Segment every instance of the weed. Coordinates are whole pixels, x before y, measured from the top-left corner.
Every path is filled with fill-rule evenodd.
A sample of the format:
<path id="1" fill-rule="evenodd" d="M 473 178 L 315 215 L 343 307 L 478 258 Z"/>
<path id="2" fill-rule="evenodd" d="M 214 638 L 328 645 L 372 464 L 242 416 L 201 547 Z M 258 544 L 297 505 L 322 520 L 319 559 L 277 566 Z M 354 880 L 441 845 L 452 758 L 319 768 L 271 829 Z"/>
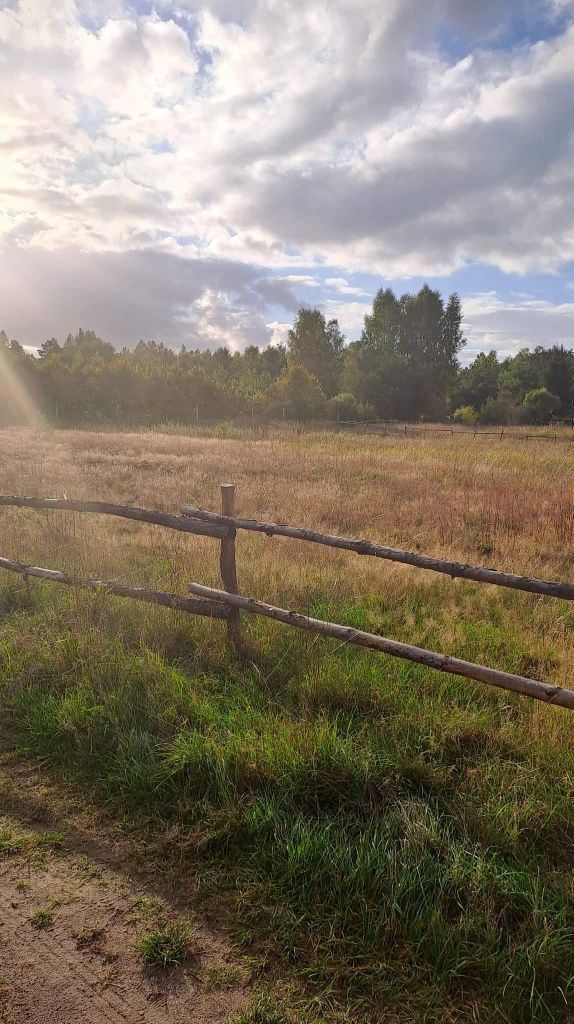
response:
<path id="1" fill-rule="evenodd" d="M 183 922 L 169 922 L 163 927 L 142 935 L 137 944 L 137 948 L 144 963 L 149 967 L 165 969 L 182 964 L 190 955 L 192 951 L 191 935 L 188 928 Z"/>
<path id="2" fill-rule="evenodd" d="M 45 907 L 37 910 L 29 919 L 34 928 L 41 930 L 51 927 L 54 921 L 54 911 L 49 907 Z"/>
<path id="3" fill-rule="evenodd" d="M 203 977 L 205 984 L 212 988 L 221 989 L 231 988 L 239 982 L 242 977 L 242 975 L 238 967 L 229 964 L 221 963 L 206 967 L 203 973 Z"/>
<path id="4" fill-rule="evenodd" d="M 105 928 L 100 925 L 97 924 L 93 925 L 86 925 L 76 934 L 76 945 L 78 949 L 83 949 L 101 945 L 105 937 Z"/>
<path id="5" fill-rule="evenodd" d="M 491 543 L 487 542 L 478 542 L 477 549 L 480 554 L 486 557 L 491 556 L 494 551 L 494 547 Z"/>
<path id="6" fill-rule="evenodd" d="M 59 851 L 63 849 L 65 838 L 64 833 L 57 831 L 39 832 L 36 837 L 36 844 L 39 849 L 50 849 L 54 851 Z"/>
<path id="7" fill-rule="evenodd" d="M 10 829 L 2 829 L 0 832 L 0 858 L 18 855 L 25 849 L 25 843 L 22 837 L 15 835 Z"/>

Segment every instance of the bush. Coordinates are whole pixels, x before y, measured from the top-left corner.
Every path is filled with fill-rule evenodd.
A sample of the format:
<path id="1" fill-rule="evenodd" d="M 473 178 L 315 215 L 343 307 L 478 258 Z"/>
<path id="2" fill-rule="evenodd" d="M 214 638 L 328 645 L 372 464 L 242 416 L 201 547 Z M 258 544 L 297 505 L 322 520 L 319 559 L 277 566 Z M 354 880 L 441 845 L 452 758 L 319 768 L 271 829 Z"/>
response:
<path id="1" fill-rule="evenodd" d="M 510 398 L 505 396 L 503 397 L 489 398 L 480 408 L 478 416 L 478 421 L 482 424 L 507 425 L 519 423 L 520 415 L 520 411 L 518 405 Z"/>
<path id="2" fill-rule="evenodd" d="M 525 414 L 526 421 L 530 423 L 540 423 L 547 424 L 550 420 L 552 416 L 560 407 L 560 399 L 546 388 L 542 387 L 528 391 L 525 395 L 522 404 Z"/>
<path id="3" fill-rule="evenodd" d="M 368 403 L 359 402 L 350 392 L 342 392 L 330 399 L 328 403 L 328 415 L 330 419 L 345 421 L 357 420 L 364 421 L 370 421 L 374 419 L 375 415 L 373 407 Z"/>
<path id="4" fill-rule="evenodd" d="M 478 414 L 472 405 L 461 405 L 453 412 L 453 419 L 455 422 L 469 426 L 474 426 L 478 421 Z"/>

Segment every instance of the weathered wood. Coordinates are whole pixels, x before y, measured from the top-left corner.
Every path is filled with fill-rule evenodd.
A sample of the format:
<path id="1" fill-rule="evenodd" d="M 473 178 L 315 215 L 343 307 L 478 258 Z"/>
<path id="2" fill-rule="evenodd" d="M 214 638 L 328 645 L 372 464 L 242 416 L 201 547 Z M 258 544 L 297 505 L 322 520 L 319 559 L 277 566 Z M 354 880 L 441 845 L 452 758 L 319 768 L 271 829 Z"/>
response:
<path id="1" fill-rule="evenodd" d="M 231 527 L 221 541 L 220 562 L 220 570 L 222 582 L 226 591 L 232 594 L 238 594 L 235 546 L 235 540 L 236 532 L 235 527 Z M 227 623 L 228 639 L 235 648 L 240 649 L 242 641 L 239 609 L 231 608 Z M 227 519 L 231 519 L 234 514 L 235 485 L 231 484 L 221 484 L 221 497 L 222 513 Z"/>
<path id="2" fill-rule="evenodd" d="M 193 593 L 204 598 L 214 600 L 317 634 L 330 637 L 423 665 L 437 670 L 472 679 L 542 701 L 574 710 L 574 690 L 548 684 L 528 678 L 485 667 L 453 657 L 389 639 L 358 629 L 316 619 L 288 610 L 276 607 L 254 599 L 230 594 L 191 582 L 187 588 Z"/>
<path id="3" fill-rule="evenodd" d="M 28 581 L 30 577 L 36 577 L 50 582 L 54 582 L 81 589 L 86 589 L 116 596 L 131 598 L 160 605 L 193 614 L 227 620 L 230 614 L 228 609 L 223 609 L 220 602 L 192 599 L 174 593 L 130 586 L 108 581 L 79 577 L 58 571 L 34 566 L 0 557 L 0 568 L 20 574 Z"/>
<path id="4" fill-rule="evenodd" d="M 368 555 L 392 561 L 411 565 L 445 574 L 453 578 L 461 578 L 574 601 L 574 584 L 549 581 L 512 574 L 484 567 L 480 567 L 388 547 L 367 540 L 349 539 L 285 525 L 228 517 L 198 508 L 186 506 L 181 509 L 183 515 L 210 523 L 263 533 L 269 536 L 279 535 L 340 549 L 349 550 L 361 555 Z"/>
<path id="5" fill-rule="evenodd" d="M 10 506 L 52 510 L 57 509 L 71 511 L 100 513 L 161 526 L 190 534 L 207 536 L 220 539 L 226 535 L 226 530 L 220 526 L 206 523 L 192 523 L 184 517 L 150 509 L 112 504 L 106 502 L 73 500 L 56 498 L 46 498 L 0 495 L 0 506 Z"/>

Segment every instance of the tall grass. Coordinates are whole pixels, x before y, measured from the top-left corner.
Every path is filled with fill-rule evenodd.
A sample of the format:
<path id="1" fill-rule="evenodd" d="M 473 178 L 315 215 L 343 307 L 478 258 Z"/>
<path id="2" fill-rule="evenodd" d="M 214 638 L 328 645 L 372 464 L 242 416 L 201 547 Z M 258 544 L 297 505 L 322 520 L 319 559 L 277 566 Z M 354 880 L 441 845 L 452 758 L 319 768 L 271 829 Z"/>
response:
<path id="1" fill-rule="evenodd" d="M 574 746 L 569 713 L 325 640 L 313 640 L 267 621 L 245 623 L 253 660 L 239 665 L 222 646 L 223 626 L 92 594 L 61 592 L 47 584 L 0 580 L 0 686 L 3 708 L 24 749 L 146 828 L 183 869 L 196 871 L 205 898 L 223 900 L 238 938 L 262 961 L 279 958 L 306 982 L 320 1009 L 370 1021 L 484 1021 L 488 1024 L 568 1021 L 574 1004 L 574 803 Z M 462 557 L 490 544 L 496 565 L 568 578 L 574 551 L 568 524 L 568 448 L 500 446 L 469 463 L 469 451 L 455 443 L 310 436 L 294 442 L 189 439 L 173 436 L 71 433 L 5 435 L 3 490 L 127 500 L 173 508 L 186 501 L 214 507 L 217 482 L 228 477 L 239 483 L 238 510 Z M 295 543 L 240 537 L 238 548 L 241 589 L 330 618 L 518 672 L 571 684 L 574 611 L 570 605 L 381 564 L 339 553 L 317 555 Z M 151 528 L 29 512 L 1 513 L 2 553 L 51 566 L 180 585 L 188 578 L 216 581 L 217 545 L 208 539 L 162 537 Z M 564 494 L 562 514 L 544 496 L 552 486 Z"/>

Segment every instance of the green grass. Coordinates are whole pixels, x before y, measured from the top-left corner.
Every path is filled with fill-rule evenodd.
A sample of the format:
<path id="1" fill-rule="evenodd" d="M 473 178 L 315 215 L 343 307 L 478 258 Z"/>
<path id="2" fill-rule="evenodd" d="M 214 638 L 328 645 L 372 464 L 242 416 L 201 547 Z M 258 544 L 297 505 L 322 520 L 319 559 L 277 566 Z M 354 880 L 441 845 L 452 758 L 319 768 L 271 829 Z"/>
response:
<path id="1" fill-rule="evenodd" d="M 232 1024 L 291 1024 L 291 1020 L 277 1004 L 272 998 L 264 994 L 255 998 L 253 1006 L 239 1017 L 234 1020 Z"/>
<path id="2" fill-rule="evenodd" d="M 238 967 L 226 963 L 222 963 L 206 968 L 203 973 L 203 982 L 209 987 L 216 989 L 226 989 L 235 987 L 241 982 L 242 978 L 241 972 Z"/>
<path id="3" fill-rule="evenodd" d="M 183 922 L 168 922 L 164 926 L 141 936 L 137 944 L 138 951 L 144 963 L 149 967 L 167 969 L 182 964 L 190 954 L 192 948 L 189 930 Z"/>
<path id="4" fill-rule="evenodd" d="M 65 841 L 65 837 L 63 833 L 58 831 L 49 831 L 38 833 L 35 838 L 36 845 L 38 849 L 45 849 L 58 852 L 63 850 Z"/>
<path id="5" fill-rule="evenodd" d="M 25 854 L 28 858 L 41 859 L 49 851 L 57 852 L 62 850 L 64 841 L 63 833 L 56 832 L 38 832 L 24 829 L 16 822 L 4 817 L 0 830 L 0 862 L 3 858 Z"/>
<path id="6" fill-rule="evenodd" d="M 574 750 L 566 712 L 411 665 L 260 623 L 249 626 L 251 643 L 261 652 L 252 664 L 239 665 L 218 645 L 219 627 L 161 612 L 150 618 L 121 602 L 82 605 L 81 628 L 68 626 L 71 597 L 38 587 L 35 608 L 14 609 L 0 628 L 0 686 L 4 705 L 25 749 L 162 839 L 168 825 L 177 825 L 179 870 L 196 870 L 204 897 L 226 906 L 237 938 L 259 964 L 279 961 L 302 981 L 320 1020 L 331 1011 L 345 1020 L 565 1024 L 574 1004 L 574 900 L 571 869 L 574 862 Z M 471 624 L 467 606 L 475 592 L 462 583 L 456 590 L 458 606 L 444 604 L 448 583 L 389 602 L 372 598 L 361 606 L 309 603 L 311 613 L 398 636 L 408 627 L 413 640 L 440 649 L 447 631 L 451 652 L 516 671 L 529 659 L 547 673 L 556 657 L 550 627 L 532 631 L 525 596 L 491 591 L 479 599 Z M 150 957 L 172 959 L 159 928 L 148 936 Z M 571 609 L 556 601 L 547 622 L 571 630 Z M 278 1009 L 268 1008 L 252 1020 L 283 1020 Z"/>
<path id="7" fill-rule="evenodd" d="M 54 921 L 54 911 L 49 907 L 45 907 L 37 910 L 30 918 L 30 922 L 36 929 L 41 930 L 51 927 Z"/>
<path id="8" fill-rule="evenodd" d="M 24 850 L 25 846 L 24 840 L 19 836 L 14 834 L 13 829 L 3 828 L 0 831 L 0 860 L 7 857 L 19 855 Z"/>

